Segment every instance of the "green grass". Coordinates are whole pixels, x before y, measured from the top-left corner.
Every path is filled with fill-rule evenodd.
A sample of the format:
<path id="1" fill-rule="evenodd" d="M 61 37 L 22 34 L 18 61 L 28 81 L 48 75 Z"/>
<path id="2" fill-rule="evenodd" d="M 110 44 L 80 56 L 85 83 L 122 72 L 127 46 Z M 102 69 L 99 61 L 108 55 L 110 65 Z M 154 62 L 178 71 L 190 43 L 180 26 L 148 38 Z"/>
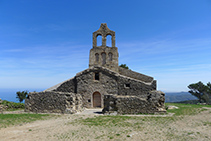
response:
<path id="1" fill-rule="evenodd" d="M 168 108 L 167 113 L 174 113 L 174 116 L 179 116 L 184 115 L 182 116 L 187 115 L 193 115 L 201 112 L 207 109 L 202 109 L 202 107 L 210 107 L 211 109 L 211 105 L 203 105 L 189 104 L 173 103 L 165 103 L 165 106 L 173 105 L 178 107 L 180 109 L 169 109 Z"/>
<path id="2" fill-rule="evenodd" d="M 26 123 L 32 122 L 36 120 L 40 120 L 47 119 L 45 118 L 51 116 L 48 114 L 0 114 L 0 128 L 5 128 L 12 125 L 20 125 Z"/>

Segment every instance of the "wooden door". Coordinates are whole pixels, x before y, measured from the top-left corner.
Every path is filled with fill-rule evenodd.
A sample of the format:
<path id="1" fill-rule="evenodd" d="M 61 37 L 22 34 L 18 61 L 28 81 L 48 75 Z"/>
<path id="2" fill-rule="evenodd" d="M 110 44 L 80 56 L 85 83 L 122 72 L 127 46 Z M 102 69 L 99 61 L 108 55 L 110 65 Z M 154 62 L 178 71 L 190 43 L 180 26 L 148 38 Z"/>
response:
<path id="1" fill-rule="evenodd" d="M 99 92 L 95 92 L 94 94 L 93 92 L 93 107 L 101 107 L 101 94 Z"/>

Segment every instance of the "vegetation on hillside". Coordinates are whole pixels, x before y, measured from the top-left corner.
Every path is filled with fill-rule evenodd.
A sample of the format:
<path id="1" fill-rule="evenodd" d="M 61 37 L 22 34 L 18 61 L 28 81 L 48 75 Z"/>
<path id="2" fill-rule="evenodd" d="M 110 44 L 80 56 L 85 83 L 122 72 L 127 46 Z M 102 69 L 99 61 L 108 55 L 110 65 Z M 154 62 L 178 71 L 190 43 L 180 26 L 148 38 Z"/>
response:
<path id="1" fill-rule="evenodd" d="M 178 102 L 183 101 L 196 100 L 197 98 L 189 93 L 190 92 L 173 92 L 175 93 L 171 92 L 167 93 L 169 92 L 165 93 L 165 102 L 168 103 L 176 102 L 180 103 Z"/>
<path id="2" fill-rule="evenodd" d="M 9 110 L 7 111 L 17 110 L 24 109 L 25 108 L 25 104 L 24 103 L 20 103 L 12 102 L 5 100 L 4 100 L 0 103 L 0 107 L 1 105 L 3 109 L 1 110 Z"/>

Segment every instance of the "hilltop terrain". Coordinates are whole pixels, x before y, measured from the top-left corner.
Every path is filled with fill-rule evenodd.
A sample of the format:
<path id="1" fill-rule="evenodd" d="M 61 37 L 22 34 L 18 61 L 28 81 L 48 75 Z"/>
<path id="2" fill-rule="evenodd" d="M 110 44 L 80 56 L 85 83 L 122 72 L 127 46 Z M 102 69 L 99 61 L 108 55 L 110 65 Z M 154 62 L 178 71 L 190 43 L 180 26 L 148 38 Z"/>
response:
<path id="1" fill-rule="evenodd" d="M 176 109 L 168 110 L 168 115 L 137 115 L 129 116 L 125 115 L 121 116 L 103 116 L 96 112 L 95 114 L 89 113 L 84 113 L 71 115 L 67 114 L 61 115 L 56 114 L 50 115 L 46 120 L 46 116 L 43 120 L 40 120 L 28 123 L 20 123 L 13 125 L 9 125 L 5 127 L 0 127 L 0 138 L 3 140 L 112 140 L 110 139 L 119 140 L 186 140 L 203 140 L 207 141 L 211 140 L 210 129 L 211 131 L 211 106 L 193 105 L 177 104 L 173 104 L 180 109 Z M 0 124 L 3 123 L 1 120 L 7 120 L 0 117 Z M 5 114 L 1 114 L 0 116 L 7 115 Z M 166 105 L 172 105 L 171 103 Z"/>

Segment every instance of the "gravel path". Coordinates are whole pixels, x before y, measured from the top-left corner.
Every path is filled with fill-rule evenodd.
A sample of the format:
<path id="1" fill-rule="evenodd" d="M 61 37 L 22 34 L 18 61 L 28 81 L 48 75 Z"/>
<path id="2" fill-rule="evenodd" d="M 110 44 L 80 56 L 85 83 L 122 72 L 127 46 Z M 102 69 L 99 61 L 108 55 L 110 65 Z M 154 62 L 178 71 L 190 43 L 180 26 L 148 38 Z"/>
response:
<path id="1" fill-rule="evenodd" d="M 89 114 L 98 115 L 103 115 L 102 112 L 102 108 L 99 108 L 95 109 L 86 109 L 83 111 L 79 113 L 76 114 L 83 115 L 91 115 Z"/>

